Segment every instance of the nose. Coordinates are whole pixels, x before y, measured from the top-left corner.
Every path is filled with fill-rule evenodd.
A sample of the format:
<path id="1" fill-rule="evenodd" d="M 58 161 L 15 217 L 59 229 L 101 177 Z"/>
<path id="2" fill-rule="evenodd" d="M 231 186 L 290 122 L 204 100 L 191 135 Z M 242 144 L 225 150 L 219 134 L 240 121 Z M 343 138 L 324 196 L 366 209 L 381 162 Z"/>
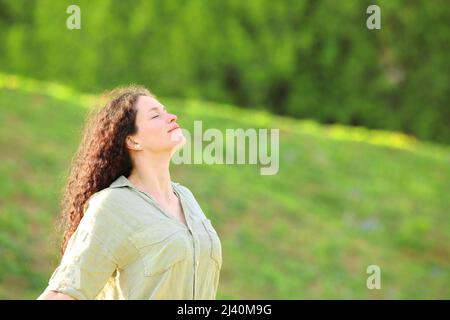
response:
<path id="1" fill-rule="evenodd" d="M 168 122 L 170 123 L 177 120 L 177 116 L 174 114 L 169 113 L 168 116 Z"/>

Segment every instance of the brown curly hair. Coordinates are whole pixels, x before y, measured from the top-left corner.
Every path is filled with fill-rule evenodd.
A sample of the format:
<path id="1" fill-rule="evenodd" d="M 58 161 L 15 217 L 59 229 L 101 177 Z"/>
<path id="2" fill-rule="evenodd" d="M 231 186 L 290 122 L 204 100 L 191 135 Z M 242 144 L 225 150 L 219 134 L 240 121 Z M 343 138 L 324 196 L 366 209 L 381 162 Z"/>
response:
<path id="1" fill-rule="evenodd" d="M 60 204 L 61 212 L 59 224 L 65 232 L 61 246 L 61 255 L 64 254 L 68 241 L 77 228 L 84 214 L 86 202 L 93 194 L 107 187 L 121 175 L 127 176 L 131 173 L 132 165 L 131 159 L 125 144 L 126 137 L 136 133 L 138 129 L 135 122 L 137 113 L 136 104 L 139 96 L 154 96 L 149 90 L 141 86 L 132 85 L 124 87 L 119 87 L 103 95 L 108 100 L 102 108 L 93 108 L 89 114 L 83 131 L 80 144 L 71 164 L 68 178 Z"/>

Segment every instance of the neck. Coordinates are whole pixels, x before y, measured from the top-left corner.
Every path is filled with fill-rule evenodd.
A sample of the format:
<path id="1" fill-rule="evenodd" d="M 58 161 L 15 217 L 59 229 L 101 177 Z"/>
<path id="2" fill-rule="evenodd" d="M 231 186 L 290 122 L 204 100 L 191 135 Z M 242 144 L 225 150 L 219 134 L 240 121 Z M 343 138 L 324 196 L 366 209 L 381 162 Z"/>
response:
<path id="1" fill-rule="evenodd" d="M 142 152 L 134 156 L 133 163 L 133 168 L 128 178 L 133 185 L 137 188 L 148 193 L 157 199 L 160 199 L 168 202 L 173 199 L 174 195 L 171 183 L 170 170 L 169 172 L 170 159 L 170 155 L 166 154 L 153 154 L 150 156 Z"/>

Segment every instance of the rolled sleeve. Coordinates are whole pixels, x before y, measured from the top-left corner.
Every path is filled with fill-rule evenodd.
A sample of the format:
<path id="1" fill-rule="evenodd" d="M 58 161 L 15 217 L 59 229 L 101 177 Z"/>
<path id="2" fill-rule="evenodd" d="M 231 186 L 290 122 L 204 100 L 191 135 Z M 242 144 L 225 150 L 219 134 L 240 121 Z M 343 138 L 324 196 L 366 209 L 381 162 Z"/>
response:
<path id="1" fill-rule="evenodd" d="M 81 251 L 80 248 L 83 244 L 76 241 L 69 252 L 64 256 L 60 265 L 56 268 L 49 281 L 48 289 L 66 294 L 78 300 L 94 299 L 104 286 L 116 269 L 116 265 L 104 248 L 96 241 L 90 241 Z"/>
<path id="2" fill-rule="evenodd" d="M 105 232 L 111 232 L 105 224 L 103 217 L 99 218 L 99 214 L 106 214 L 92 207 L 86 211 L 86 212 L 77 229 L 70 239 L 60 264 L 55 270 L 50 278 L 47 289 L 65 294 L 79 300 L 94 299 L 103 288 L 118 267 L 116 259 L 111 251 L 99 238 L 103 238 Z"/>

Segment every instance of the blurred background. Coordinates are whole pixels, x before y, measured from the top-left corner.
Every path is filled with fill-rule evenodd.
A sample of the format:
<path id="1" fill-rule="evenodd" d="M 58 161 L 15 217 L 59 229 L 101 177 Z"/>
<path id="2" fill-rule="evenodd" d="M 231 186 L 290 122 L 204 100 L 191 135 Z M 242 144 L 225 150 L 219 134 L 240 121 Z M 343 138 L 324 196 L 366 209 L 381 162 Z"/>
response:
<path id="1" fill-rule="evenodd" d="M 203 120 L 203 128 L 280 128 L 280 168 L 277 175 L 263 176 L 255 165 L 171 165 L 172 179 L 190 188 L 222 239 L 223 263 L 217 299 L 450 299 L 450 153 L 449 36 L 450 6 L 444 1 L 343 1 L 321 0 L 272 1 L 250 0 L 209 1 L 203 0 L 130 1 L 0 0 L 0 299 L 34 299 L 41 293 L 58 262 L 60 236 L 55 229 L 58 208 L 70 161 L 77 148 L 86 114 L 98 101 L 100 92 L 131 83 L 146 85 L 176 115 L 181 126 L 191 131 L 194 120 Z M 368 30 L 366 8 L 373 3 L 381 8 L 381 30 Z M 381 270 L 381 289 L 369 290 L 366 285 L 368 265 L 378 265 Z M 67 29 L 68 6 L 79 5 L 81 29 Z"/>

